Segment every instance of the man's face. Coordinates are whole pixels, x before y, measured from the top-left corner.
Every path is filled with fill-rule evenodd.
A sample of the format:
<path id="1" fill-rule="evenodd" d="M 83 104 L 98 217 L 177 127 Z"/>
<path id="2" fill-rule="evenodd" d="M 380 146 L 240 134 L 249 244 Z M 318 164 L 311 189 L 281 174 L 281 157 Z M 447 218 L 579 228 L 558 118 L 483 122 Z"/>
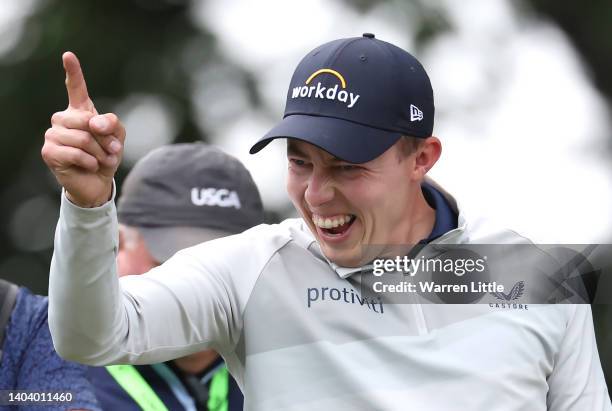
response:
<path id="1" fill-rule="evenodd" d="M 374 160 L 361 164 L 354 164 L 341 161 L 318 147 L 298 140 L 288 139 L 288 170 L 287 191 L 294 205 L 315 235 L 326 257 L 340 266 L 356 267 L 368 262 L 369 258 L 363 255 L 365 245 L 381 246 L 408 243 L 410 230 L 412 205 L 420 182 L 414 178 L 415 156 L 402 156 L 398 143 Z"/>
<path id="2" fill-rule="evenodd" d="M 148 250 L 144 240 L 136 228 L 120 225 L 119 228 L 119 250 L 117 256 L 117 267 L 119 276 L 144 274 L 159 264 L 153 257 Z"/>

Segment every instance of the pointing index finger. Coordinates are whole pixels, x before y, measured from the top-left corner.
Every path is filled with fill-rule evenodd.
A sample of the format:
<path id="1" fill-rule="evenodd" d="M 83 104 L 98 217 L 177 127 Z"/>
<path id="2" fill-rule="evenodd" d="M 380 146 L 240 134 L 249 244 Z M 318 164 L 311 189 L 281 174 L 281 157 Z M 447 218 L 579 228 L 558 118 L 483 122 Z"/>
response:
<path id="1" fill-rule="evenodd" d="M 83 110 L 94 111 L 92 102 L 89 97 L 86 84 L 79 61 L 74 53 L 70 52 L 65 52 L 62 57 L 64 67 L 66 74 L 66 86 L 70 107 Z"/>

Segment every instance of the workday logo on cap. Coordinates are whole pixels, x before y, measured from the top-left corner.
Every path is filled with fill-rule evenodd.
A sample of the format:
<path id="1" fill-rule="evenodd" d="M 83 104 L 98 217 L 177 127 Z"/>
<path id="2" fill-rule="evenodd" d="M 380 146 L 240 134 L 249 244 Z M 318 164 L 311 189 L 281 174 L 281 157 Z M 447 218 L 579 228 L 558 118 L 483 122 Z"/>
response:
<path id="1" fill-rule="evenodd" d="M 435 108 L 431 83 L 422 65 L 414 56 L 394 45 L 377 39 L 370 33 L 364 33 L 362 37 L 339 39 L 320 45 L 303 57 L 292 75 L 287 92 L 285 109 L 282 120 L 252 146 L 250 152 L 256 153 L 276 138 L 293 138 L 308 142 L 345 161 L 356 163 L 362 163 L 373 160 L 387 150 L 403 136 L 426 138 L 432 135 Z"/>
<path id="2" fill-rule="evenodd" d="M 347 85 L 345 78 L 337 71 L 329 68 L 325 68 L 316 71 L 310 75 L 306 81 L 304 86 L 297 86 L 292 89 L 291 97 L 292 99 L 301 98 L 309 98 L 333 100 L 337 100 L 346 104 L 349 109 L 354 107 L 361 95 L 346 90 Z M 323 87 L 321 82 L 317 82 L 316 86 L 311 84 L 315 78 L 322 74 L 327 74 L 335 76 L 340 82 L 332 87 Z M 341 89 L 337 90 L 340 85 Z"/>

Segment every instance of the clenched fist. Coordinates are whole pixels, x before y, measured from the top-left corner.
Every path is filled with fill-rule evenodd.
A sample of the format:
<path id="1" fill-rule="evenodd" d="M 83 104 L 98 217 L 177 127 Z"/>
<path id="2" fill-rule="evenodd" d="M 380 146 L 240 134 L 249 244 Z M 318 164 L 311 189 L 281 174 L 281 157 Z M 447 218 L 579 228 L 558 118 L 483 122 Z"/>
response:
<path id="1" fill-rule="evenodd" d="M 51 127 L 45 132 L 45 141 L 41 151 L 43 159 L 65 190 L 68 198 L 77 205 L 83 207 L 95 207 L 103 204 L 109 200 L 112 192 L 112 180 L 121 160 L 125 135 L 125 130 L 116 115 L 111 113 L 99 115 L 96 110 L 88 94 L 85 80 L 77 57 L 72 52 L 65 52 L 62 57 L 66 76 L 66 85 L 69 103 L 66 110 L 54 114 L 51 118 Z"/>

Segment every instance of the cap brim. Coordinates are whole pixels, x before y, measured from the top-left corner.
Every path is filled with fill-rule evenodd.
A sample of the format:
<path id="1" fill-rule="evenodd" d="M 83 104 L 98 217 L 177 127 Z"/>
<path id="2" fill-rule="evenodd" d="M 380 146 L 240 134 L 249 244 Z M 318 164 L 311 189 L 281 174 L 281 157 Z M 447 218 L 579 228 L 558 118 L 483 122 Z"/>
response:
<path id="1" fill-rule="evenodd" d="M 273 140 L 279 138 L 295 138 L 312 144 L 328 152 L 341 160 L 353 163 L 363 163 L 374 159 L 383 153 L 399 140 L 402 134 L 400 132 L 383 130 L 336 118 L 298 114 L 294 114 L 286 117 L 249 149 L 251 154 L 257 153 Z"/>
<path id="2" fill-rule="evenodd" d="M 204 242 L 234 234 L 229 232 L 205 228 L 195 227 L 138 227 L 138 230 L 142 235 L 149 251 L 154 258 L 159 262 L 164 262 L 174 255 L 178 251 Z"/>

